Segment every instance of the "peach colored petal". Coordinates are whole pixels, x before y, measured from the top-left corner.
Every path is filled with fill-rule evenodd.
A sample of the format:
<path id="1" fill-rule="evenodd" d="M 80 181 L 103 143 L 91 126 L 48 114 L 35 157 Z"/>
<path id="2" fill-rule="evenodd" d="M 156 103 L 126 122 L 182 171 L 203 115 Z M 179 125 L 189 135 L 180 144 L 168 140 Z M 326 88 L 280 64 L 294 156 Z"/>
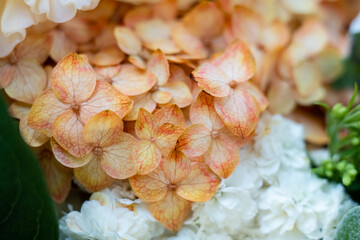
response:
<path id="1" fill-rule="evenodd" d="M 181 108 L 183 108 L 190 105 L 193 99 L 193 97 L 189 88 L 186 84 L 186 83 L 179 81 L 175 81 L 173 82 L 169 82 L 164 85 L 159 87 L 160 92 L 161 91 L 168 92 L 172 95 L 172 100 L 167 104 L 175 104 L 179 106 Z"/>
<path id="2" fill-rule="evenodd" d="M 218 187 L 221 181 L 219 177 L 211 171 L 207 165 L 202 163 L 192 163 L 192 168 L 191 172 L 188 177 L 179 182 L 176 191 L 177 195 L 178 194 L 182 197 L 190 201 L 197 202 L 204 202 L 212 198 Z"/>
<path id="3" fill-rule="evenodd" d="M 118 91 L 110 84 L 104 81 L 97 81 L 96 89 L 91 97 L 87 101 L 82 103 L 80 107 L 80 117 L 85 124 L 91 117 L 100 112 L 104 110 L 110 110 L 114 112 L 121 118 L 125 116 L 131 109 L 133 104 L 131 99 L 125 95 L 122 94 Z"/>
<path id="4" fill-rule="evenodd" d="M 105 22 L 101 19 L 91 19 L 90 16 L 84 16 L 78 15 L 78 16 L 72 19 L 61 24 L 60 27 L 70 39 L 77 43 L 82 44 L 90 42 L 93 38 L 99 34 Z"/>
<path id="5" fill-rule="evenodd" d="M 242 6 L 236 6 L 232 12 L 231 19 L 231 25 L 233 33 L 236 38 L 240 39 L 248 44 L 256 44 L 257 42 L 261 42 L 261 29 L 263 29 L 263 25 L 262 20 L 259 14 L 252 9 Z"/>
<path id="6" fill-rule="evenodd" d="M 172 96 L 170 92 L 160 91 L 162 90 L 155 90 L 151 95 L 152 100 L 155 102 L 159 104 L 165 104 L 170 102 L 172 98 Z"/>
<path id="7" fill-rule="evenodd" d="M 79 158 L 84 156 L 91 151 L 93 147 L 85 142 L 83 136 L 84 124 L 77 113 L 70 109 L 59 115 L 55 120 L 52 126 L 52 130 L 53 136 L 57 143 L 71 154 L 74 156 Z"/>
<path id="8" fill-rule="evenodd" d="M 230 87 L 229 85 L 230 81 L 224 72 L 223 72 L 215 66 L 209 63 L 205 63 L 203 64 L 202 64 L 192 72 L 192 76 L 193 78 L 197 83 L 200 88 L 214 96 L 219 97 L 223 97 L 228 96 L 230 91 Z"/>
<path id="9" fill-rule="evenodd" d="M 314 144 L 320 146 L 326 145 L 328 143 L 329 139 L 326 133 L 324 121 L 316 115 L 310 112 L 300 109 L 296 109 L 289 117 L 293 120 L 297 122 L 302 124 L 305 128 L 305 138 L 309 143 Z"/>
<path id="10" fill-rule="evenodd" d="M 120 72 L 121 66 L 119 65 L 115 66 L 101 67 L 95 67 L 94 69 L 97 75 L 97 80 L 105 81 L 111 83 L 112 83 L 112 78 L 117 75 Z"/>
<path id="11" fill-rule="evenodd" d="M 261 39 L 263 39 L 265 48 L 269 51 L 273 51 L 281 49 L 283 47 L 289 42 L 290 38 L 290 30 L 287 25 L 283 22 L 279 21 L 275 21 L 265 27 L 262 33 L 262 35 Z"/>
<path id="12" fill-rule="evenodd" d="M 5 92 L 6 92 L 8 96 L 19 101 L 31 104 L 42 92 L 46 86 L 47 80 L 45 71 L 39 63 L 34 60 L 30 59 L 25 59 L 17 62 L 14 68 L 12 79 L 9 85 L 5 88 Z"/>
<path id="13" fill-rule="evenodd" d="M 223 178 L 229 177 L 233 172 L 237 166 L 239 162 L 239 150 L 234 143 L 232 133 L 228 132 L 220 132 L 218 136 L 213 138 L 209 150 L 203 155 L 206 164 L 208 164 L 211 169 L 219 176 Z"/>
<path id="14" fill-rule="evenodd" d="M 0 89 L 3 88 L 7 87 L 11 82 L 14 77 L 16 68 L 15 66 L 9 63 L 7 59 L 0 59 Z"/>
<path id="15" fill-rule="evenodd" d="M 157 49 L 150 57 L 149 61 L 148 59 L 147 69 L 156 76 L 158 85 L 162 85 L 166 84 L 170 75 L 170 71 L 169 64 L 165 56 L 161 51 L 162 50 Z"/>
<path id="16" fill-rule="evenodd" d="M 129 10 L 124 17 L 124 25 L 130 28 L 135 28 L 136 25 L 141 22 L 146 21 L 151 18 L 152 13 L 152 9 L 148 6 L 144 5 L 146 6 L 140 5 L 142 6 L 138 6 L 133 9 Z"/>
<path id="17" fill-rule="evenodd" d="M 118 44 L 114 35 L 114 30 L 116 26 L 115 23 L 110 23 L 105 26 L 105 27 L 101 32 L 94 40 L 95 45 L 97 49 L 102 49 L 115 46 Z"/>
<path id="18" fill-rule="evenodd" d="M 203 92 L 200 92 L 197 98 L 193 103 L 190 108 L 190 119 L 193 124 L 200 124 L 204 125 L 207 129 L 216 131 L 221 129 L 224 127 L 224 123 L 218 115 L 215 109 L 214 104 L 214 97 L 210 96 L 210 95 L 202 91 Z"/>
<path id="19" fill-rule="evenodd" d="M 105 147 L 113 144 L 117 142 L 119 137 L 120 133 L 122 133 L 123 128 L 123 124 L 121 118 L 117 114 L 112 111 L 108 110 L 104 110 L 94 116 L 85 124 L 83 132 L 83 137 L 85 142 L 94 146 L 101 147 Z"/>
<path id="20" fill-rule="evenodd" d="M 180 181 L 184 179 L 190 174 L 191 170 L 191 162 L 189 158 L 182 152 L 177 150 L 172 150 L 164 160 L 163 164 L 163 168 L 164 174 L 167 179 L 170 183 L 175 185 Z"/>
<path id="21" fill-rule="evenodd" d="M 240 87 L 235 87 L 231 92 L 229 96 L 222 98 L 215 98 L 215 108 L 217 112 L 227 128 L 236 135 L 241 137 L 244 140 L 248 138 L 248 137 L 255 128 L 257 124 L 258 118 L 260 113 L 260 109 L 255 98 L 250 94 L 247 90 Z"/>
<path id="22" fill-rule="evenodd" d="M 165 1 L 161 1 L 153 6 L 153 14 L 155 18 L 160 18 L 165 21 L 170 21 L 176 18 L 177 12 L 177 1 L 175 0 L 163 0 Z"/>
<path id="23" fill-rule="evenodd" d="M 96 157 L 94 153 L 92 152 L 91 152 L 80 158 L 75 157 L 69 153 L 69 152 L 64 149 L 52 138 L 51 138 L 50 142 L 53 153 L 57 161 L 58 161 L 63 165 L 70 168 L 75 168 L 83 166 L 90 162 L 90 161 Z"/>
<path id="24" fill-rule="evenodd" d="M 142 44 L 140 40 L 136 35 L 130 28 L 123 26 L 117 26 L 114 30 L 114 34 L 117 41 L 117 43 L 120 49 L 125 53 L 129 55 L 138 55 L 140 52 L 142 48 Z"/>
<path id="25" fill-rule="evenodd" d="M 317 67 L 318 68 L 321 75 L 322 82 L 330 83 L 343 72 L 344 68 L 341 55 L 339 51 L 335 48 L 325 48 L 321 53 L 317 55 L 314 62 Z"/>
<path id="26" fill-rule="evenodd" d="M 162 154 L 161 150 L 154 142 L 147 140 L 142 140 L 136 147 L 134 153 L 135 158 L 137 167 L 137 173 L 143 175 L 149 174 L 151 172 L 155 169 L 157 168 L 161 161 L 161 158 Z"/>
<path id="27" fill-rule="evenodd" d="M 145 21 L 138 24 L 137 24 L 135 28 L 136 32 L 141 39 L 145 42 L 155 42 L 160 41 L 165 39 L 169 39 L 170 35 L 171 28 L 169 24 L 160 19 L 150 19 L 152 20 Z"/>
<path id="28" fill-rule="evenodd" d="M 23 114 L 21 118 L 20 117 L 19 127 L 20 133 L 23 139 L 29 146 L 33 147 L 37 147 L 41 146 L 50 139 L 49 138 L 47 135 L 46 135 L 36 130 L 35 130 L 28 126 L 28 114 Z"/>
<path id="29" fill-rule="evenodd" d="M 163 171 L 159 168 L 154 170 L 154 171 L 147 175 L 136 175 L 128 179 L 134 192 L 141 200 L 148 202 L 155 202 L 160 200 L 164 198 L 168 191 L 167 181 L 165 178 Z"/>
<path id="30" fill-rule="evenodd" d="M 138 95 L 133 97 L 133 100 L 134 104 L 130 112 L 125 116 L 123 120 L 128 121 L 133 121 L 137 119 L 138 115 L 139 109 L 142 108 L 148 111 L 148 112 L 152 112 L 156 107 L 156 101 L 155 103 L 152 99 L 152 94 L 148 93 L 143 93 L 145 94 Z"/>
<path id="31" fill-rule="evenodd" d="M 296 106 L 296 102 L 291 87 L 288 82 L 282 81 L 274 81 L 271 85 L 267 93 L 267 97 L 269 102 L 269 107 L 272 113 L 279 114 L 288 114 L 292 112 L 295 108 Z"/>
<path id="32" fill-rule="evenodd" d="M 102 148 L 101 166 L 108 175 L 116 179 L 125 179 L 130 177 L 137 173 L 137 167 L 136 162 L 134 158 L 134 151 L 136 146 L 138 142 L 133 136 L 127 133 L 122 132 L 117 135 L 119 135 L 117 139 L 118 140 L 115 144 Z"/>
<path id="33" fill-rule="evenodd" d="M 157 220 L 161 223 L 167 228 L 173 231 L 176 231 L 180 229 L 186 219 L 189 215 L 191 211 L 191 202 L 180 197 L 173 191 L 167 193 L 165 197 L 159 201 L 150 203 L 149 206 L 150 211 L 156 220 Z"/>
<path id="34" fill-rule="evenodd" d="M 181 81 L 187 83 L 188 85 L 193 83 L 194 82 L 190 79 L 189 74 L 186 74 L 183 68 L 177 65 L 171 64 L 170 67 L 170 73 L 169 82 Z"/>
<path id="35" fill-rule="evenodd" d="M 203 155 L 209 148 L 211 144 L 212 139 L 210 130 L 203 126 L 203 125 L 198 124 L 194 124 L 187 127 L 180 136 L 178 140 L 177 147 L 177 149 L 185 153 L 186 156 L 191 157 L 197 157 Z"/>
<path id="36" fill-rule="evenodd" d="M 49 89 L 42 93 L 34 102 L 30 110 L 29 117 L 28 125 L 32 128 L 41 132 L 49 136 L 52 136 L 52 125 L 55 120 L 59 115 L 71 107 L 64 104 L 57 99 L 52 90 Z"/>
<path id="37" fill-rule="evenodd" d="M 155 140 L 156 138 L 156 144 L 160 149 L 162 153 L 162 154 L 165 158 L 171 150 L 175 148 L 176 142 L 183 130 L 183 129 L 174 125 L 170 123 L 164 123 L 164 124 L 160 126 L 157 130 Z"/>
<path id="38" fill-rule="evenodd" d="M 188 54 L 198 56 L 202 56 L 206 57 L 207 53 L 202 43 L 202 41 L 190 33 L 190 32 L 180 21 L 173 26 L 171 33 L 171 36 L 176 45 L 184 52 Z"/>
<path id="39" fill-rule="evenodd" d="M 160 40 L 147 42 L 144 43 L 144 46 L 148 49 L 154 51 L 158 49 L 159 49 L 165 54 L 176 54 L 181 52 L 181 49 L 170 39 L 164 39 Z"/>
<path id="40" fill-rule="evenodd" d="M 259 105 L 261 111 L 263 111 L 267 108 L 268 104 L 269 104 L 267 99 L 264 95 L 253 83 L 249 82 L 244 82 L 239 84 L 239 87 L 246 89 L 257 101 Z"/>
<path id="41" fill-rule="evenodd" d="M 19 119 L 24 115 L 29 113 L 31 106 L 32 105 L 24 103 L 20 102 L 17 102 L 15 101 L 11 103 L 8 109 L 9 114 L 14 118 Z"/>
<path id="42" fill-rule="evenodd" d="M 119 49 L 116 47 L 109 47 L 104 49 L 103 49 L 92 57 L 90 62 L 95 65 L 98 66 L 112 66 L 120 64 L 124 59 L 125 57 L 124 53 Z"/>
<path id="43" fill-rule="evenodd" d="M 319 70 L 318 71 L 316 64 L 315 66 L 312 62 L 306 61 L 300 63 L 293 68 L 293 79 L 297 90 L 299 94 L 299 95 L 304 97 L 308 96 L 321 85 L 321 76 Z"/>
<path id="44" fill-rule="evenodd" d="M 72 170 L 66 167 L 61 165 L 50 153 L 40 157 L 39 161 L 42 168 L 47 185 L 52 198 L 55 202 L 60 203 L 64 202 L 67 197 L 69 193 L 71 188 L 72 176 L 73 175 Z"/>
<path id="45" fill-rule="evenodd" d="M 170 123 L 176 126 L 180 127 L 184 129 L 186 125 L 185 119 L 181 110 L 177 105 L 173 104 L 164 107 L 157 111 L 153 114 L 155 118 L 158 125 L 162 125 L 165 123 Z"/>
<path id="46" fill-rule="evenodd" d="M 182 21 L 186 28 L 195 36 L 205 39 L 211 38 L 221 34 L 224 26 L 224 17 L 222 12 L 218 8 L 214 2 L 202 1 L 188 12 L 183 18 Z"/>
<path id="47" fill-rule="evenodd" d="M 226 75 L 230 81 L 233 80 L 239 82 L 243 82 L 248 80 L 253 77 L 256 70 L 256 66 L 254 58 L 248 47 L 242 42 L 236 39 L 232 44 L 225 49 L 225 52 L 218 54 L 212 58 L 211 63 L 215 66 L 222 70 Z"/>
<path id="48" fill-rule="evenodd" d="M 326 96 L 328 94 L 328 90 L 326 89 L 322 86 L 321 86 L 316 89 L 308 96 L 301 96 L 296 92 L 295 91 L 294 96 L 295 98 L 297 103 L 304 106 L 309 106 L 315 103 L 316 102 L 323 101 L 323 100 Z"/>
<path id="49" fill-rule="evenodd" d="M 94 192 L 99 191 L 109 186 L 114 180 L 114 179 L 107 175 L 105 171 L 101 168 L 100 162 L 97 158 L 93 158 L 89 163 L 84 166 L 77 168 L 74 169 L 74 174 L 77 180 L 88 190 L 92 192 Z"/>
<path id="50" fill-rule="evenodd" d="M 142 139 L 146 139 L 150 140 L 154 138 L 155 137 L 158 126 L 157 122 L 155 120 L 154 116 L 149 112 L 142 108 L 140 108 L 137 119 L 135 125 L 135 131 L 137 136 Z"/>
<path id="51" fill-rule="evenodd" d="M 160 19 L 153 19 L 137 24 L 135 28 L 137 34 L 142 40 L 147 48 L 154 51 L 159 49 L 165 54 L 173 54 L 178 53 L 181 51 L 174 43 L 170 38 L 171 28 L 170 24 L 165 22 Z"/>
<path id="52" fill-rule="evenodd" d="M 294 65 L 300 62 L 309 57 L 311 57 L 317 54 L 327 45 L 328 39 L 327 33 L 325 27 L 321 23 L 314 19 L 310 19 L 305 21 L 301 27 L 293 34 L 293 38 L 291 44 L 287 50 L 286 53 L 290 62 Z"/>
<path id="53" fill-rule="evenodd" d="M 65 103 L 74 104 L 79 104 L 85 101 L 90 98 L 94 91 L 96 84 L 96 74 L 91 66 L 84 58 L 79 55 L 75 53 L 71 53 L 66 56 L 55 66 L 51 76 L 51 83 L 53 91 L 56 97 L 61 101 Z"/>
<path id="54" fill-rule="evenodd" d="M 128 61 L 138 68 L 144 70 L 147 68 L 145 61 L 140 57 L 138 56 L 133 55 L 128 57 Z"/>
<path id="55" fill-rule="evenodd" d="M 151 72 L 144 70 L 138 68 L 131 64 L 125 64 L 121 66 L 120 72 L 113 78 L 113 86 L 117 89 L 124 94 L 131 96 L 142 94 L 150 90 L 156 83 L 156 77 Z"/>
<path id="56" fill-rule="evenodd" d="M 17 46 L 15 50 L 15 54 L 17 59 L 26 59 L 24 58 L 32 59 L 41 64 L 48 58 L 50 49 L 51 48 L 52 40 L 53 40 L 51 36 L 47 34 L 28 34 L 23 42 L 22 42 Z"/>
<path id="57" fill-rule="evenodd" d="M 50 56 L 54 61 L 58 62 L 70 52 L 76 52 L 78 48 L 77 44 L 67 37 L 65 33 L 62 31 L 57 30 L 53 30 L 50 34 L 52 35 L 53 41 L 50 51 Z"/>

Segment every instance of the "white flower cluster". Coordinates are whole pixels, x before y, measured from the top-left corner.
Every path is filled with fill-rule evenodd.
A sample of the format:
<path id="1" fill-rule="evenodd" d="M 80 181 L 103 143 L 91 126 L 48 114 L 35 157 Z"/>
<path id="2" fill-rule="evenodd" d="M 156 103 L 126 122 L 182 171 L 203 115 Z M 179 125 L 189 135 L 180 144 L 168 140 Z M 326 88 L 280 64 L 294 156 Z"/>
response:
<path id="1" fill-rule="evenodd" d="M 98 4 L 100 0 L 0 0 L 0 7 L 0 57 L 3 57 L 11 53 L 11 52 L 18 43 L 25 39 L 26 33 L 26 28 L 48 19 L 54 22 L 60 23 L 68 21 L 73 18 L 78 10 L 89 10 L 95 8 Z"/>
<path id="2" fill-rule="evenodd" d="M 210 239 L 273 240 L 289 240 L 318 239 L 331 240 L 334 235 L 336 225 L 344 214 L 355 205 L 347 196 L 342 185 L 330 183 L 311 174 L 309 161 L 306 153 L 303 127 L 278 115 L 265 114 L 260 120 L 253 140 L 240 150 L 240 162 L 234 173 L 228 178 L 223 180 L 218 190 L 212 199 L 204 203 L 193 203 L 193 216 L 186 221 L 182 229 L 174 236 L 153 219 L 147 209 L 145 204 L 135 199 L 133 193 L 123 186 L 118 186 L 93 194 L 92 199 L 98 199 L 84 203 L 81 212 L 71 212 L 61 220 L 61 229 L 70 239 L 143 239 L 200 240 Z M 128 206 L 134 206 L 133 210 Z"/>
<path id="3" fill-rule="evenodd" d="M 91 197 L 90 201 L 86 201 L 82 206 L 81 211 L 72 211 L 60 220 L 60 230 L 67 240 L 93 239 L 102 240 L 120 240 L 124 239 L 131 240 L 144 240 L 161 235 L 165 230 L 163 226 L 153 218 L 148 209 L 146 204 L 139 199 L 135 199 L 135 194 L 131 191 L 129 183 L 122 181 L 103 191 L 94 193 Z"/>

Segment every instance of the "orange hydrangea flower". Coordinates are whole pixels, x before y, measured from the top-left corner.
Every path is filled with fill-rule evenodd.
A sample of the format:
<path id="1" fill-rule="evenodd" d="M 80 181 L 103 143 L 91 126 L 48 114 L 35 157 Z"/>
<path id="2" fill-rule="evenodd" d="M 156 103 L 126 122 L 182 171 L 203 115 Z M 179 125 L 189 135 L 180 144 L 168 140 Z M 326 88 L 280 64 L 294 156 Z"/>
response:
<path id="1" fill-rule="evenodd" d="M 224 122 L 227 128 L 235 134 L 246 140 L 253 131 L 256 126 L 260 112 L 267 107 L 267 100 L 257 88 L 248 81 L 254 74 L 256 68 L 254 59 L 251 53 L 244 43 L 239 40 L 235 41 L 221 53 L 215 54 L 209 63 L 204 63 L 197 68 L 191 73 L 194 79 L 203 90 L 215 97 L 214 103 L 216 111 Z"/>
<path id="2" fill-rule="evenodd" d="M 209 200 L 213 195 L 217 189 L 220 183 L 220 179 L 203 163 L 193 163 L 180 151 L 172 150 L 168 156 L 164 159 L 156 170 L 147 175 L 136 175 L 130 178 L 130 183 L 135 194 L 144 201 L 149 202 L 149 209 L 153 216 L 167 228 L 171 230 L 176 231 L 180 228 L 191 210 L 191 202 L 203 202 Z"/>
<path id="3" fill-rule="evenodd" d="M 28 125 L 34 129 L 40 131 L 49 136 L 53 136 L 56 141 L 71 154 L 77 157 L 82 157 L 91 151 L 91 147 L 85 143 L 82 137 L 85 123 L 93 116 L 99 112 L 108 109 L 113 111 L 122 118 L 131 108 L 133 102 L 126 96 L 119 92 L 107 82 L 103 81 L 96 81 L 96 75 L 94 70 L 84 58 L 74 53 L 70 53 L 57 64 L 51 74 L 51 88 L 42 93 L 35 101 L 30 111 Z"/>
<path id="4" fill-rule="evenodd" d="M 136 158 L 136 163 L 138 167 L 138 174 L 147 174 L 154 170 L 159 164 L 163 155 L 165 158 L 169 153 L 175 146 L 178 138 L 184 129 L 168 122 L 162 124 L 156 120 L 155 116 L 144 109 L 142 107 L 139 111 L 138 117 L 135 124 L 135 132 L 138 138 L 142 139 L 136 150 L 137 157 Z"/>
<path id="5" fill-rule="evenodd" d="M 97 114 L 88 121 L 84 127 L 83 134 L 84 142 L 92 149 L 89 153 L 81 158 L 76 158 L 59 146 L 56 141 L 52 139 L 51 143 L 53 151 L 57 160 L 67 167 L 75 168 L 74 173 L 77 180 L 85 186 L 89 191 L 97 191 L 106 187 L 112 183 L 114 179 L 125 179 L 133 175 L 137 172 L 137 166 L 133 154 L 138 143 L 138 141 L 130 134 L 123 132 L 123 125 L 120 117 L 116 113 L 106 110 Z"/>
<path id="6" fill-rule="evenodd" d="M 177 149 L 185 153 L 189 157 L 196 157 L 203 156 L 205 162 L 218 176 L 225 178 L 229 177 L 235 169 L 239 161 L 239 148 L 245 143 L 247 139 L 245 141 L 231 133 L 225 126 L 223 122 L 216 112 L 214 105 L 214 98 L 205 92 L 201 92 L 195 102 L 191 105 L 190 112 L 190 120 L 194 124 L 187 127 L 178 140 Z"/>

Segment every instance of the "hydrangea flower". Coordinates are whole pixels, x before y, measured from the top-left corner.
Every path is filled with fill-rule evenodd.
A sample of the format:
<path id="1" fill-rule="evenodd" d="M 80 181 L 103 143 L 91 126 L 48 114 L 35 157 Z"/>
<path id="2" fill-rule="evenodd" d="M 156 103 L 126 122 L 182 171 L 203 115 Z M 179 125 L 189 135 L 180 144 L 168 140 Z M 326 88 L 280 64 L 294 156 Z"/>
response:
<path id="1" fill-rule="evenodd" d="M 26 28 L 39 22 L 48 19 L 55 22 L 64 22 L 69 20 L 75 16 L 77 10 L 89 10 L 95 8 L 98 4 L 100 0 L 72 0 L 68 1 L 54 0 L 15 0 L 11 1 L 2 1 L 0 5 L 0 15 L 1 23 L 7 23 L 0 26 L 0 42 L 2 43 L 0 47 L 0 57 L 4 57 L 10 53 L 18 43 L 25 39 L 26 33 Z"/>

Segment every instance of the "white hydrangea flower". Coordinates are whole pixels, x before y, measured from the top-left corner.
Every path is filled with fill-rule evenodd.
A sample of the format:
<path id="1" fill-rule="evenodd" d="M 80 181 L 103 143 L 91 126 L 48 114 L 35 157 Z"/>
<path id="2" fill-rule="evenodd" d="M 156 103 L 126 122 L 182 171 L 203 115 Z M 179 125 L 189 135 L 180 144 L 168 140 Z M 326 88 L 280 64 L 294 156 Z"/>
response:
<path id="1" fill-rule="evenodd" d="M 40 22 L 48 19 L 54 22 L 60 23 L 61 22 L 65 22 L 73 18 L 78 10 L 89 10 L 95 8 L 98 4 L 100 0 L 2 0 L 0 3 L 0 57 L 4 57 L 11 53 L 11 52 L 18 43 L 25 39 L 26 35 L 26 29 L 31 26 Z"/>
<path id="2" fill-rule="evenodd" d="M 306 155 L 304 139 L 304 127 L 279 115 L 264 114 L 260 119 L 257 127 L 255 131 L 253 150 L 252 156 L 255 160 L 257 164 L 257 168 L 261 176 L 269 182 L 272 182 L 276 173 L 282 168 L 303 169 L 309 169 L 309 161 Z"/>
<path id="3" fill-rule="evenodd" d="M 159 236 L 164 232 L 165 228 L 158 222 L 152 216 L 148 209 L 148 205 L 135 197 L 132 191 L 130 190 L 127 182 L 121 182 L 121 184 L 116 184 L 107 189 L 93 194 L 90 201 L 86 201 L 83 205 L 80 212 L 76 211 L 72 211 L 60 220 L 60 229 L 65 236 L 70 240 L 85 239 L 115 239 L 144 240 Z"/>
<path id="4" fill-rule="evenodd" d="M 276 185 L 269 186 L 263 193 L 259 200 L 259 209 L 261 209 L 259 217 L 260 230 L 265 234 L 277 232 L 281 235 L 287 232 L 296 229 L 301 232 L 309 239 L 319 239 L 321 236 L 321 230 L 323 226 L 323 218 L 333 205 L 328 193 L 324 189 L 328 183 L 324 180 L 310 174 L 310 171 L 305 171 L 290 170 L 278 172 L 278 181 Z"/>
<path id="5" fill-rule="evenodd" d="M 192 207 L 193 209 L 193 217 L 187 222 L 198 224 L 201 229 L 216 233 L 225 230 L 228 234 L 235 235 L 239 233 L 244 228 L 248 228 L 253 222 L 257 212 L 257 205 L 254 198 L 262 184 L 261 178 L 256 170 L 254 162 L 244 154 L 247 152 L 244 150 L 240 162 L 233 174 L 227 179 L 223 179 L 217 191 L 212 199 L 204 203 L 194 203 Z"/>

